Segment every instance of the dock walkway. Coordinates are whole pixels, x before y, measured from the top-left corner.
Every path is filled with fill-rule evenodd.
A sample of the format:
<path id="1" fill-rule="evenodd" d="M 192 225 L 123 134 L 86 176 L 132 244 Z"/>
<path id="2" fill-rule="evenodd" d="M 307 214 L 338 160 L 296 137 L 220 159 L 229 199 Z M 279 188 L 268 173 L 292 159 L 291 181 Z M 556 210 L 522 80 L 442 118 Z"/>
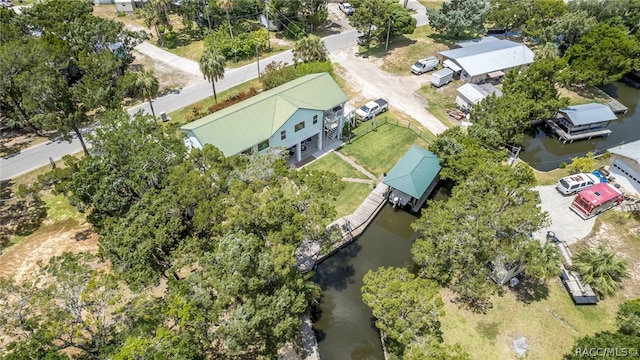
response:
<path id="1" fill-rule="evenodd" d="M 576 140 L 587 139 L 589 140 L 594 137 L 602 136 L 607 137 L 613 132 L 609 129 L 603 128 L 594 129 L 590 131 L 586 131 L 577 133 L 568 133 L 564 130 L 555 122 L 551 119 L 545 119 L 546 124 L 547 124 L 563 143 L 563 144 L 567 142 L 571 143 Z"/>

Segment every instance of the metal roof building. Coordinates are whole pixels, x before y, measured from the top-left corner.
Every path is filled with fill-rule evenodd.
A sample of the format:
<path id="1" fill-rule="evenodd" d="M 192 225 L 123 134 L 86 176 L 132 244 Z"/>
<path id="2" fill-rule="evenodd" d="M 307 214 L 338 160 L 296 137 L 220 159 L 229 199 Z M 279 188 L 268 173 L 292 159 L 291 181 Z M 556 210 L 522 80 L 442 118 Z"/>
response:
<path id="1" fill-rule="evenodd" d="M 498 98 L 504 94 L 492 84 L 480 84 L 482 85 L 468 83 L 456 89 L 457 94 L 456 99 L 456 103 L 461 109 L 466 110 L 470 109 L 473 105 L 477 104 L 485 98 L 494 93 Z"/>
<path id="2" fill-rule="evenodd" d="M 617 119 L 616 115 L 612 111 L 609 106 L 597 103 L 589 103 L 587 104 L 577 105 L 565 108 L 559 110 L 559 112 L 565 116 L 573 125 L 578 126 L 611 121 Z"/>
<path id="3" fill-rule="evenodd" d="M 608 150 L 612 155 L 608 162 L 609 170 L 615 177 L 615 182 L 621 184 L 626 193 L 631 193 L 640 194 L 640 140 L 636 140 L 636 141 L 614 147 Z"/>
<path id="4" fill-rule="evenodd" d="M 400 205 L 400 206 L 411 205 L 412 212 L 417 212 L 421 207 L 439 180 L 439 173 L 441 169 L 439 158 L 431 152 L 414 145 L 413 145 L 395 165 L 385 177 L 382 182 L 390 187 L 390 192 L 389 199 L 395 206 Z"/>
<path id="5" fill-rule="evenodd" d="M 260 151 L 271 146 L 300 147 L 301 142 L 318 134 L 318 147 L 322 148 L 322 137 L 327 118 L 330 114 L 334 120 L 336 111 L 341 118 L 344 105 L 348 98 L 329 73 L 319 73 L 307 75 L 272 89 L 182 126 L 181 130 L 186 133 L 191 146 L 201 147 L 205 144 L 212 144 L 221 150 L 227 157 L 254 148 Z"/>
<path id="6" fill-rule="evenodd" d="M 462 69 L 461 78 L 468 82 L 477 83 L 487 79 L 489 73 L 494 73 L 494 77 L 504 75 L 504 71 L 514 68 L 531 64 L 534 60 L 534 54 L 529 48 L 522 44 L 507 40 L 502 40 L 492 37 L 488 37 L 477 40 L 457 44 L 460 48 L 439 52 L 440 56 L 446 59 L 450 59 Z"/>

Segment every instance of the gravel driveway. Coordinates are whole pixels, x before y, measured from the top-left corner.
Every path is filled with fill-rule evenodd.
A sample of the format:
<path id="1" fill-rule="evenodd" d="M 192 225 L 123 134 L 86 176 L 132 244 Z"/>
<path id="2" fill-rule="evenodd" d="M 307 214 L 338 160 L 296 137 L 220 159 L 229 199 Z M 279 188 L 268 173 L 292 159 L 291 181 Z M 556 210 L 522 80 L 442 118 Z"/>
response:
<path id="1" fill-rule="evenodd" d="M 569 245 L 587 236 L 591 231 L 595 223 L 596 216 L 585 221 L 572 211 L 569 207 L 575 196 L 565 196 L 561 194 L 556 190 L 554 185 L 549 186 L 540 186 L 533 188 L 539 192 L 541 199 L 541 209 L 548 212 L 551 222 L 550 226 L 534 233 L 534 237 L 538 239 L 545 239 L 547 230 L 554 231 L 559 240 L 566 241 Z"/>
<path id="2" fill-rule="evenodd" d="M 357 45 L 331 52 L 330 57 L 331 61 L 340 64 L 345 70 L 343 75 L 350 86 L 360 91 L 363 97 L 370 99 L 383 98 L 387 100 L 391 108 L 404 112 L 420 123 L 434 134 L 438 135 L 446 130 L 446 126 L 426 110 L 427 103 L 425 99 L 415 93 L 422 85 L 430 83 L 430 76 L 402 76 L 391 74 L 380 69 L 373 58 L 365 58 L 356 55 L 357 51 Z M 351 104 L 356 108 L 363 104 Z"/>

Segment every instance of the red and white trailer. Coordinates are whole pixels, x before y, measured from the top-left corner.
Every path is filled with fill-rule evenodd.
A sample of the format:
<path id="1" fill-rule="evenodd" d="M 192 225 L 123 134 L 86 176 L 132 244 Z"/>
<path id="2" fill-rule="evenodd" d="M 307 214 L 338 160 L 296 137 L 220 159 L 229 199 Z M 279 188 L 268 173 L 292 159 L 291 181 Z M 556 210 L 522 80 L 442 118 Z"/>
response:
<path id="1" fill-rule="evenodd" d="M 572 203 L 570 208 L 585 220 L 597 215 L 623 202 L 624 198 L 624 193 L 607 183 L 599 183 L 581 191 L 580 191 Z"/>

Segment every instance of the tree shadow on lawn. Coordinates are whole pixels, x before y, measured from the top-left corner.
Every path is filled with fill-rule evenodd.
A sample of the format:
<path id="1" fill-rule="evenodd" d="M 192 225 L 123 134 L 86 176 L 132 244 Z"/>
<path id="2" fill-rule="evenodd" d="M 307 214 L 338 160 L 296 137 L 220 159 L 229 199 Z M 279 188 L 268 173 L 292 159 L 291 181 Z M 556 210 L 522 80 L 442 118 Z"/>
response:
<path id="1" fill-rule="evenodd" d="M 508 288 L 513 292 L 516 297 L 516 299 L 526 304 L 530 304 L 533 302 L 544 300 L 549 297 L 549 289 L 547 284 L 525 277 L 521 279 L 519 284 L 514 287 Z"/>
<path id="2" fill-rule="evenodd" d="M 443 35 L 434 32 L 434 33 L 428 35 L 429 38 L 433 40 L 434 43 L 438 43 L 443 44 L 449 48 L 449 49 L 453 49 L 458 47 L 456 43 L 469 40 L 476 39 L 482 37 L 481 35 L 477 36 L 472 36 L 468 34 L 462 34 L 459 38 L 455 39 L 448 36 Z"/>

